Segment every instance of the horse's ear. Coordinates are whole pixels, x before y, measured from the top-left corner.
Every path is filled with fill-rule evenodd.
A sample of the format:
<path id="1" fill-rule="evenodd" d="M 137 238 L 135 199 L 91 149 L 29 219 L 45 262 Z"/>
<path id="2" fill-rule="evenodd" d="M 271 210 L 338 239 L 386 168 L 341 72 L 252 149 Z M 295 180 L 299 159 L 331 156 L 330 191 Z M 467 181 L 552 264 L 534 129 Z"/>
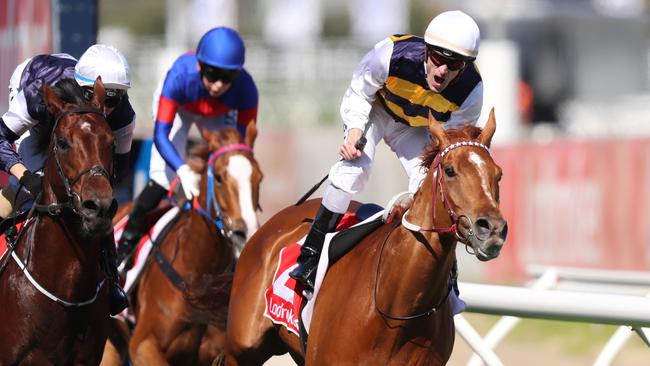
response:
<path id="1" fill-rule="evenodd" d="M 255 120 L 251 120 L 248 124 L 247 126 L 245 135 L 244 139 L 244 143 L 252 148 L 256 139 L 257 135 L 256 121 Z"/>
<path id="2" fill-rule="evenodd" d="M 56 93 L 47 83 L 43 82 L 43 87 L 42 85 L 44 99 L 45 103 L 50 114 L 54 116 L 58 115 L 63 110 L 64 104 L 63 100 Z"/>
<path id="3" fill-rule="evenodd" d="M 207 162 L 210 152 L 209 147 L 207 143 L 201 143 L 191 148 L 189 152 L 187 162 L 190 167 L 195 171 L 201 173 L 205 171 Z"/>
<path id="4" fill-rule="evenodd" d="M 434 118 L 431 112 L 429 110 L 429 128 L 432 136 L 436 139 L 439 149 L 441 150 L 449 144 L 449 139 L 444 129 L 442 124 Z"/>
<path id="5" fill-rule="evenodd" d="M 99 109 L 103 109 L 105 100 L 105 92 L 106 94 L 105 88 L 100 76 L 98 76 L 93 86 L 93 97 L 90 102 L 94 107 Z"/>
<path id="6" fill-rule="evenodd" d="M 209 154 L 209 149 L 216 149 L 219 144 L 218 140 L 217 139 L 217 132 L 209 130 L 210 129 L 205 128 L 201 128 L 200 131 L 201 135 L 203 139 L 206 143 L 207 144 L 206 146 L 207 154 Z"/>
<path id="7" fill-rule="evenodd" d="M 484 145 L 489 147 L 493 136 L 495 132 L 496 128 L 496 121 L 495 117 L 494 108 L 491 109 L 491 110 L 486 124 L 478 138 L 479 141 Z"/>

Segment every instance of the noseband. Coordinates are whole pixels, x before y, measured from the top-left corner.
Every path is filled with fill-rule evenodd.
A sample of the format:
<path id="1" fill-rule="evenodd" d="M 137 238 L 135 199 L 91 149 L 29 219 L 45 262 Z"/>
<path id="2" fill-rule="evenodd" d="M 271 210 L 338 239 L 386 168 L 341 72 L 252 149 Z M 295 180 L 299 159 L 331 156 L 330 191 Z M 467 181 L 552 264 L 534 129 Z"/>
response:
<path id="1" fill-rule="evenodd" d="M 91 176 L 104 176 L 110 183 L 110 174 L 104 166 L 100 165 L 95 165 L 89 168 L 83 170 L 71 179 L 66 176 L 63 170 L 58 153 L 58 146 L 56 143 L 56 128 L 61 119 L 70 114 L 96 114 L 105 119 L 106 117 L 102 111 L 94 108 L 87 108 L 81 107 L 64 111 L 57 116 L 52 131 L 54 142 L 52 151 L 59 176 L 64 186 L 66 192 L 67 200 L 61 203 L 52 203 L 47 205 L 35 204 L 35 209 L 40 212 L 44 212 L 52 216 L 59 215 L 65 209 L 69 209 L 78 215 L 77 205 L 81 203 L 81 195 L 71 189 L 84 175 L 89 174 Z"/>

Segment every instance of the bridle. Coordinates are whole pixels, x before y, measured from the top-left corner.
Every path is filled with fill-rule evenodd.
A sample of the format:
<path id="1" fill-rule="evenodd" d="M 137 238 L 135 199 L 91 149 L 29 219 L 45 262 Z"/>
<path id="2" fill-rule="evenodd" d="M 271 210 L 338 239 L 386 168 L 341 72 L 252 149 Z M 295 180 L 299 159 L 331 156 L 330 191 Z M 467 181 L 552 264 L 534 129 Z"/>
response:
<path id="1" fill-rule="evenodd" d="M 60 120 L 70 114 L 96 114 L 105 119 L 106 117 L 102 111 L 94 108 L 81 107 L 61 112 L 56 118 L 52 131 L 53 146 L 52 151 L 57 170 L 65 189 L 67 200 L 61 203 L 57 202 L 45 205 L 41 204 L 34 204 L 35 211 L 46 213 L 52 216 L 59 215 L 65 210 L 70 210 L 79 216 L 78 207 L 81 202 L 81 197 L 79 193 L 75 192 L 72 188 L 84 175 L 89 174 L 91 176 L 104 176 L 107 180 L 111 181 L 111 176 L 107 169 L 101 165 L 94 165 L 81 171 L 74 178 L 68 178 L 65 174 L 63 170 L 58 152 L 57 138 L 56 133 L 56 128 Z"/>
<path id="2" fill-rule="evenodd" d="M 432 202 L 432 228 L 423 228 L 417 225 L 410 223 L 406 218 L 409 212 L 407 209 L 402 218 L 402 223 L 404 227 L 412 231 L 421 232 L 452 233 L 456 235 L 457 239 L 466 245 L 466 250 L 471 237 L 476 235 L 472 228 L 473 224 L 471 219 L 465 215 L 459 215 L 453 208 L 453 204 L 446 191 L 443 186 L 442 179 L 443 172 L 441 163 L 446 155 L 452 150 L 462 147 L 477 147 L 483 149 L 489 153 L 489 148 L 481 142 L 464 140 L 450 144 L 436 156 L 431 165 L 433 172 L 433 182 L 432 187 L 433 191 Z M 436 202 L 435 198 L 438 194 L 438 190 L 440 191 L 442 202 L 451 220 L 451 225 L 447 227 L 435 227 L 436 211 Z M 462 237 L 458 230 L 458 223 L 463 219 L 469 221 L 468 232 Z"/>
<path id="3" fill-rule="evenodd" d="M 97 114 L 105 119 L 106 117 L 102 111 L 94 108 L 81 107 L 61 112 L 56 118 L 52 129 L 53 149 L 53 154 L 57 168 L 58 173 L 65 187 L 67 198 L 66 202 L 58 203 L 57 202 L 45 205 L 36 203 L 33 205 L 28 215 L 28 219 L 33 215 L 34 211 L 44 213 L 53 216 L 59 215 L 65 210 L 70 210 L 76 214 L 79 214 L 75 200 L 79 203 L 82 201 L 79 193 L 73 191 L 71 187 L 84 175 L 89 174 L 92 176 L 105 176 L 110 181 L 110 175 L 106 169 L 100 165 L 95 165 L 89 168 L 83 170 L 78 174 L 74 178 L 70 179 L 64 174 L 58 154 L 58 150 L 55 131 L 58 124 L 62 118 L 70 114 L 85 114 L 92 113 Z M 94 303 L 98 296 L 107 278 L 103 278 L 97 283 L 94 296 L 86 300 L 73 302 L 64 300 L 58 297 L 38 283 L 28 269 L 26 264 L 18 256 L 14 250 L 14 246 L 26 230 L 26 228 L 20 231 L 10 247 L 12 257 L 15 261 L 28 280 L 38 291 L 51 300 L 65 307 L 82 307 Z M 36 202 L 41 198 L 42 192 L 36 198 Z"/>
<path id="4" fill-rule="evenodd" d="M 470 252 L 470 238 L 475 235 L 472 228 L 472 220 L 465 215 L 458 215 L 453 208 L 453 204 L 443 186 L 442 179 L 442 169 L 441 164 L 445 156 L 452 150 L 462 147 L 476 147 L 485 149 L 489 153 L 489 148 L 480 142 L 464 140 L 450 144 L 435 157 L 431 165 L 433 171 L 432 220 L 432 228 L 423 228 L 410 222 L 406 219 L 409 209 L 402 216 L 401 224 L 410 231 L 419 232 L 454 233 L 458 240 L 465 244 L 466 251 Z M 438 311 L 445 303 L 454 289 L 457 273 L 452 273 L 446 293 L 438 303 L 426 311 L 417 314 L 406 316 L 401 316 L 393 315 L 384 311 L 378 306 L 377 297 L 377 292 L 381 260 L 383 255 L 383 251 L 390 235 L 399 225 L 395 225 L 389 230 L 382 243 L 380 248 L 376 271 L 376 277 L 374 289 L 375 305 L 376 310 L 383 316 L 393 320 L 406 321 L 426 317 Z M 451 225 L 447 227 L 435 227 L 436 209 L 436 198 L 439 190 L 440 191 L 442 202 L 451 220 Z M 465 236 L 461 236 L 458 231 L 458 222 L 463 219 L 468 220 L 470 224 L 468 232 Z M 454 268 L 451 272 L 455 272 Z"/>
<path id="5" fill-rule="evenodd" d="M 247 153 L 252 155 L 253 151 L 250 146 L 243 144 L 230 144 L 221 147 L 211 154 L 208 160 L 206 187 L 206 208 L 201 207 L 196 200 L 194 205 L 197 211 L 216 226 L 221 234 L 226 238 L 231 240 L 234 234 L 228 219 L 220 208 L 215 193 L 215 180 L 214 165 L 215 161 L 226 153 L 236 151 Z"/>

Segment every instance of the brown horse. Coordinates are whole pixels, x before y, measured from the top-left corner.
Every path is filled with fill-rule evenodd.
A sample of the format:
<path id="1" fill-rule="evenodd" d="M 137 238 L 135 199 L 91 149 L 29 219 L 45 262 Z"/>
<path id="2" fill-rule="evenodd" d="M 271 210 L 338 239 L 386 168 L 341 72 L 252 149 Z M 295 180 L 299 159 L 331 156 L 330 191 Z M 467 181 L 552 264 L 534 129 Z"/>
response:
<path id="1" fill-rule="evenodd" d="M 111 129 L 103 114 L 105 91 L 104 86 L 99 79 L 94 86 L 94 99 L 86 105 L 80 88 L 66 99 L 77 100 L 76 104 L 65 103 L 47 84 L 43 88 L 44 98 L 48 110 L 55 119 L 49 143 L 49 153 L 45 165 L 42 194 L 34 207 L 34 217 L 19 234 L 0 274 L 0 365 L 97 365 L 100 361 L 108 328 L 108 301 L 104 274 L 100 267 L 100 240 L 112 230 L 111 220 L 117 208 L 110 181 L 114 140 Z"/>
<path id="2" fill-rule="evenodd" d="M 485 129 L 470 127 L 445 132 L 441 124 L 430 119 L 430 130 L 435 141 L 424 155 L 423 165 L 430 170 L 401 220 L 397 217 L 366 237 L 331 267 L 324 280 L 314 307 L 305 356 L 297 336 L 263 316 L 265 310 L 264 293 L 274 275 L 280 250 L 288 244 L 296 242 L 307 233 L 309 225 L 303 220 L 314 215 L 319 202 L 314 200 L 302 205 L 286 208 L 267 221 L 249 241 L 239 260 L 233 281 L 227 330 L 226 365 L 260 365 L 273 355 L 289 352 L 299 365 L 444 365 L 449 358 L 454 344 L 454 325 L 449 298 L 452 288 L 450 279 L 455 260 L 455 250 L 458 239 L 483 262 L 498 255 L 506 237 L 507 225 L 498 208 L 501 170 L 490 156 L 488 148 L 497 124 L 492 112 Z"/>
<path id="3" fill-rule="evenodd" d="M 204 314 L 188 298 L 188 293 L 205 291 L 221 275 L 231 273 L 234 263 L 247 239 L 259 226 L 256 215 L 259 199 L 259 186 L 263 175 L 252 153 L 257 132 L 255 124 L 251 122 L 248 126 L 242 145 L 240 135 L 235 129 L 227 128 L 213 132 L 203 131 L 203 136 L 207 143 L 193 150 L 189 163 L 194 170 L 202 172 L 201 191 L 198 201 L 199 209 L 182 211 L 159 243 L 160 252 L 169 264 L 161 266 L 158 258 L 146 267 L 136 290 L 134 305 L 136 322 L 129 344 L 129 354 L 134 365 L 211 365 L 213 361 L 222 351 L 227 309 L 227 293 L 220 309 L 223 324 L 213 324 L 208 320 L 218 318 L 219 314 Z M 167 266 L 172 267 L 175 274 L 170 275 Z"/>

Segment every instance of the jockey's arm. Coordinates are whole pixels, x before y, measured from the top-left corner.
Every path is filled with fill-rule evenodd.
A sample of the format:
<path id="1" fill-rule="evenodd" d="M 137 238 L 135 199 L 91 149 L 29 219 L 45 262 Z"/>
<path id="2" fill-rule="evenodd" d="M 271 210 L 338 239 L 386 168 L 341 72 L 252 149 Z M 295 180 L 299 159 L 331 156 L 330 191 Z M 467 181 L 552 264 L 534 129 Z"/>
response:
<path id="1" fill-rule="evenodd" d="M 169 166 L 175 171 L 177 171 L 179 167 L 185 163 L 183 159 L 172 143 L 169 138 L 175 116 L 176 115 L 177 103 L 173 100 L 161 96 L 160 98 L 154 130 L 154 143 L 158 151 Z"/>
<path id="2" fill-rule="evenodd" d="M 362 135 L 369 118 L 370 111 L 376 98 L 376 94 L 384 85 L 387 80 L 390 62 L 393 50 L 393 42 L 389 37 L 375 45 L 373 49 L 366 54 L 354 71 L 350 85 L 346 91 L 340 109 L 341 116 L 347 131 L 346 140 L 339 150 L 340 155 L 347 160 L 351 160 L 361 156 L 361 152 L 355 146 Z"/>
<path id="3" fill-rule="evenodd" d="M 18 135 L 15 133 L 7 126 L 2 118 L 0 118 L 0 169 L 13 175 L 19 180 L 27 169 L 20 158 L 18 154 L 13 147 L 13 143 L 18 139 Z"/>

